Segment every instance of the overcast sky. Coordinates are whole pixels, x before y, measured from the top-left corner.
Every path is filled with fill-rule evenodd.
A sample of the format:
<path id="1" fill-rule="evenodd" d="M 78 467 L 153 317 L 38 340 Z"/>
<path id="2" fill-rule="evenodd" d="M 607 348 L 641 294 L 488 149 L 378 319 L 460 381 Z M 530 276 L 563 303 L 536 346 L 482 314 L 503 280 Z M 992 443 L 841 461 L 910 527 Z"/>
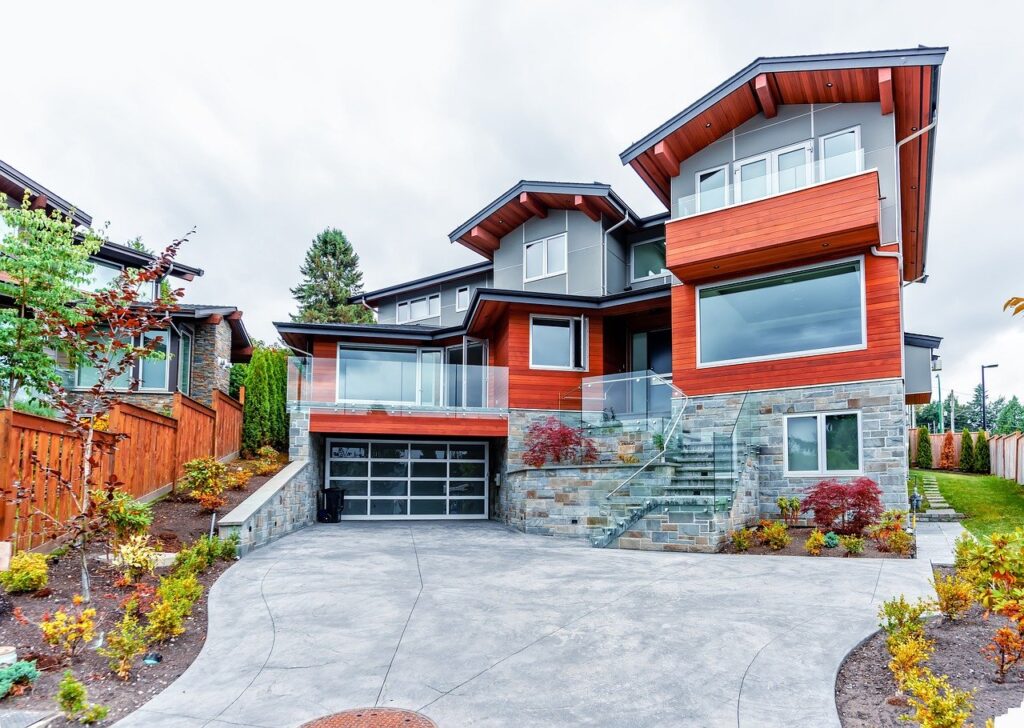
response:
<path id="1" fill-rule="evenodd" d="M 111 226 L 111 238 L 122 242 L 139 234 L 152 249 L 196 226 L 198 233 L 180 256 L 207 273 L 188 287 L 189 302 L 238 305 L 253 336 L 272 341 L 274 322 L 295 309 L 289 292 L 310 239 L 327 225 L 343 229 L 360 255 L 368 289 L 474 262 L 474 253 L 448 242 L 447 233 L 519 179 L 608 182 L 642 215 L 662 209 L 637 176 L 618 161 L 618 152 L 759 56 L 940 45 L 950 46 L 942 74 L 927 283 L 906 288 L 908 330 L 943 336 L 943 389 L 969 393 L 982 363 L 1000 363 L 986 378 L 994 394 L 1024 393 L 1024 319 L 1012 320 L 1000 307 L 1010 294 L 1023 295 L 1024 142 L 1020 3 L 869 2 L 808 4 L 772 2 L 528 2 L 289 3 L 161 3 L 6 3 L 1 21 L 7 83 L 0 107 L 0 158 Z"/>

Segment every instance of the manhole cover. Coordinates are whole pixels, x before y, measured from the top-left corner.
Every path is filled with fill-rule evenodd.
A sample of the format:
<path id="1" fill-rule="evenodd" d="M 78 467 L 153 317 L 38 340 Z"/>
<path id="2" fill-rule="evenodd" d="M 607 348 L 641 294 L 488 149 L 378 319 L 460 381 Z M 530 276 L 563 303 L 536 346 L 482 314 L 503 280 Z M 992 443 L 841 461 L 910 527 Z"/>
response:
<path id="1" fill-rule="evenodd" d="M 426 717 L 418 713 L 406 710 L 387 708 L 365 708 L 346 711 L 316 719 L 305 724 L 300 728 L 437 728 L 435 723 Z"/>

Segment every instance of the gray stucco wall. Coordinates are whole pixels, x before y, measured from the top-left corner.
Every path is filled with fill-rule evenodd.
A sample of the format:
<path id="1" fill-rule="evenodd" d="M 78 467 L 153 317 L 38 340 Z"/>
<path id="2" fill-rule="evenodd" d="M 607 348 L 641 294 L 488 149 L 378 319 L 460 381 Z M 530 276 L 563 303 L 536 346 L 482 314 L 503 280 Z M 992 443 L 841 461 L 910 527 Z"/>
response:
<path id="1" fill-rule="evenodd" d="M 604 229 L 601 221 L 593 221 L 582 212 L 566 210 L 551 210 L 546 218 L 532 218 L 502 238 L 494 257 L 494 287 L 500 289 L 555 293 L 567 293 L 573 295 L 602 295 L 603 281 L 601 249 Z M 523 284 L 523 246 L 528 243 L 560 233 L 567 233 L 567 274 L 553 276 Z"/>
<path id="2" fill-rule="evenodd" d="M 440 315 L 410 323 L 440 326 L 455 326 L 462 322 L 467 311 L 456 311 L 456 293 L 459 288 L 470 287 L 470 299 L 477 288 L 491 287 L 491 276 L 487 273 L 478 273 L 432 285 L 386 298 L 378 304 L 378 323 L 397 323 L 397 306 L 399 302 L 406 301 L 428 295 L 440 294 Z"/>
<path id="3" fill-rule="evenodd" d="M 732 182 L 732 162 L 801 142 L 813 139 L 813 156 L 817 166 L 820 152 L 820 138 L 825 135 L 860 125 L 860 146 L 865 150 L 864 169 L 878 168 L 882 211 L 882 243 L 897 240 L 896 177 L 894 151 L 895 139 L 894 114 L 882 116 L 879 103 L 845 103 L 824 105 L 781 105 L 776 117 L 768 120 L 761 113 L 680 164 L 680 174 L 671 181 L 671 208 L 673 217 L 679 216 L 679 199 L 695 195 L 695 173 L 729 163 L 729 181 Z"/>

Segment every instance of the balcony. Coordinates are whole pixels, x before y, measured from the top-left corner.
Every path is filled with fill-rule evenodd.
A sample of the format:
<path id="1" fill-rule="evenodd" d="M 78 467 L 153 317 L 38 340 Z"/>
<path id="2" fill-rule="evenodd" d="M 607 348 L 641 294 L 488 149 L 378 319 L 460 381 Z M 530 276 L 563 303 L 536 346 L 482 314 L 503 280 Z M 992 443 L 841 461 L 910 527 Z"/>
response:
<path id="1" fill-rule="evenodd" d="M 442 350 L 403 350 L 382 348 L 378 350 L 361 350 L 358 357 L 342 355 L 343 359 L 324 357 L 290 357 L 288 361 L 287 398 L 289 410 L 304 409 L 310 412 L 310 432 L 321 432 L 455 436 L 507 436 L 508 388 L 508 368 L 482 365 L 442 363 Z"/>
<path id="2" fill-rule="evenodd" d="M 865 153 L 862 149 L 851 153 L 849 159 L 831 158 L 829 169 L 812 163 L 760 176 L 737 164 L 733 174 L 738 182 L 713 186 L 706 184 L 700 194 L 679 199 L 679 216 L 666 224 L 666 265 L 678 279 L 688 282 L 735 274 L 829 254 L 858 251 L 881 241 L 879 175 L 876 168 L 865 169 L 865 161 L 882 163 L 893 156 L 891 149 Z M 766 159 L 760 171 L 768 167 Z M 849 172 L 837 177 L 838 171 Z"/>

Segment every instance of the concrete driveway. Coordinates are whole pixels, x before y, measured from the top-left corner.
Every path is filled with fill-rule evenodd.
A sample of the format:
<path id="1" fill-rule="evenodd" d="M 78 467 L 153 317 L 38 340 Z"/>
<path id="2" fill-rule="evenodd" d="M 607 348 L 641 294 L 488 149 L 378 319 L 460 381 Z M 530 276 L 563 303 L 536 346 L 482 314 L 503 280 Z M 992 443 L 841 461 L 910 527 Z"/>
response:
<path id="1" fill-rule="evenodd" d="M 211 593 L 209 638 L 201 654 L 185 674 L 144 707 L 118 724 L 123 727 L 250 726 L 256 728 L 287 728 L 333 712 L 364 706 L 399 707 L 423 712 L 443 728 L 471 726 L 805 726 L 838 726 L 833 693 L 835 673 L 846 652 L 875 628 L 877 604 L 895 593 L 928 593 L 929 556 L 946 552 L 958 526 L 923 526 L 924 558 L 908 561 L 677 554 L 593 549 L 581 544 L 520 534 L 493 523 L 327 524 L 305 529 L 243 559 L 220 578 Z"/>

